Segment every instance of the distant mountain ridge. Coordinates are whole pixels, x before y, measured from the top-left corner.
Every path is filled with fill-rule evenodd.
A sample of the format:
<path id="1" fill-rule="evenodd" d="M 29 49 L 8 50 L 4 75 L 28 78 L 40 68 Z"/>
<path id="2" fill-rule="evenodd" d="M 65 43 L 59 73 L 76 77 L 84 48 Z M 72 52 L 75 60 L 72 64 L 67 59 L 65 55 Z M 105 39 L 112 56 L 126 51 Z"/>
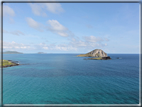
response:
<path id="1" fill-rule="evenodd" d="M 15 51 L 7 51 L 3 52 L 3 54 L 23 54 L 23 53 Z"/>

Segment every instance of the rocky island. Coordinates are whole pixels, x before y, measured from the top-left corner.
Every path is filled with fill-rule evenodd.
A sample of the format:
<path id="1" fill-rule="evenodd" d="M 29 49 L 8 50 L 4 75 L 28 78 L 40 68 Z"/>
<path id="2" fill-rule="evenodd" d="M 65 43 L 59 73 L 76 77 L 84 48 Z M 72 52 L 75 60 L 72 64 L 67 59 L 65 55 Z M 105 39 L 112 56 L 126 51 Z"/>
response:
<path id="1" fill-rule="evenodd" d="M 1 59 L 0 62 L 0 67 L 4 67 L 2 68 L 7 67 L 16 66 L 20 64 L 17 62 L 16 62 L 9 60 L 3 60 L 3 66 L 1 63 Z"/>
<path id="2" fill-rule="evenodd" d="M 107 55 L 103 50 L 99 49 L 96 49 L 88 53 L 84 54 L 76 55 L 79 57 L 92 57 L 94 58 L 89 58 L 87 59 L 96 60 L 103 60 L 112 59 L 108 56 Z"/>

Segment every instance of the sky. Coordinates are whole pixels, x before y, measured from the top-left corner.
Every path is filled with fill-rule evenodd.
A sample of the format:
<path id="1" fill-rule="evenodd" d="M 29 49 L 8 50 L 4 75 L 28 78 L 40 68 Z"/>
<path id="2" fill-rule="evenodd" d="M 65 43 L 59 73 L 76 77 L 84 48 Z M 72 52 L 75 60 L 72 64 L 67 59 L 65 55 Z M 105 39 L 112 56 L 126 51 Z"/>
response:
<path id="1" fill-rule="evenodd" d="M 135 54 L 139 54 L 140 43 L 139 26 L 139 3 L 3 3 L 3 51 L 16 51 L 26 53 L 35 53 L 39 52 L 52 53 L 86 53 L 91 51 L 95 49 L 102 49 L 104 52 L 109 53 Z"/>

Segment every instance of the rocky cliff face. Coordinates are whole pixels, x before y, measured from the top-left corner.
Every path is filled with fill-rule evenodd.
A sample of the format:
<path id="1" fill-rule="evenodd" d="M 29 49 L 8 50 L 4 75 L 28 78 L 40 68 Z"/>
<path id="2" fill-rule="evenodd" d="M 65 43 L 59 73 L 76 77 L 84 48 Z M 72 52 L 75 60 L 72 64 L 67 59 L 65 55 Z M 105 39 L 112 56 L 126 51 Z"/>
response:
<path id="1" fill-rule="evenodd" d="M 107 55 L 103 50 L 99 49 L 96 49 L 88 53 L 84 54 L 81 54 L 77 56 L 86 57 L 107 57 Z"/>
<path id="2" fill-rule="evenodd" d="M 88 53 L 87 54 L 93 57 L 107 57 L 107 54 L 103 51 L 100 49 L 96 49 Z"/>

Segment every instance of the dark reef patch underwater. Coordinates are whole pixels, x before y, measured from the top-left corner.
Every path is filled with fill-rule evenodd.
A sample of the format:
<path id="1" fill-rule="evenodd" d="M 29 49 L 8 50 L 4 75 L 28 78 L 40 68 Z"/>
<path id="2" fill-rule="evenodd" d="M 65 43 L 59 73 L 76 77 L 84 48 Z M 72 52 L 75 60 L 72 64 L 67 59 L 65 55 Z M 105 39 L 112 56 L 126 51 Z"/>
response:
<path id="1" fill-rule="evenodd" d="M 15 66 L 11 67 L 3 68 L 3 100 L 4 104 L 138 104 L 139 102 L 139 54 L 109 54 L 112 60 L 84 60 L 83 61 L 84 57 L 76 57 L 77 54 L 4 54 L 2 59 L 9 60 L 14 60 L 18 61 L 21 65 L 19 66 Z"/>

